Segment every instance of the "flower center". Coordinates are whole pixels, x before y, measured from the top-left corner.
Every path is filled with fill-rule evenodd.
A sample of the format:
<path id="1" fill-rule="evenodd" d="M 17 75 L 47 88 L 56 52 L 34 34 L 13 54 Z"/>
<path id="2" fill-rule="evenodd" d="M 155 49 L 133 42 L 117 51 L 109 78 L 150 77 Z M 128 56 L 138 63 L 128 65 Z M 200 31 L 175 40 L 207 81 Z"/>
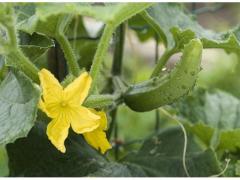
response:
<path id="1" fill-rule="evenodd" d="M 63 101 L 60 103 L 61 107 L 66 107 L 67 105 L 68 104 L 64 101 Z"/>

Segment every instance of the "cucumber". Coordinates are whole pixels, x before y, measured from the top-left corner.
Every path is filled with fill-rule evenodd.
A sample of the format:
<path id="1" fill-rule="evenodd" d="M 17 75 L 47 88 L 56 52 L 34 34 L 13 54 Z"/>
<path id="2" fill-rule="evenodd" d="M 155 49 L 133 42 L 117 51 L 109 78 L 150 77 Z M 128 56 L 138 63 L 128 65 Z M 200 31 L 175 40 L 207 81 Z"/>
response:
<path id="1" fill-rule="evenodd" d="M 196 82 L 198 73 L 199 73 L 201 67 L 202 44 L 199 39 L 192 39 L 188 44 L 184 46 L 183 54 L 180 61 L 176 65 L 172 71 L 162 77 L 154 77 L 149 80 L 140 83 L 129 87 L 123 95 L 125 104 L 131 108 L 132 110 L 140 112 L 149 111 L 159 107 L 165 105 L 172 103 L 181 97 L 187 94 L 194 86 Z"/>

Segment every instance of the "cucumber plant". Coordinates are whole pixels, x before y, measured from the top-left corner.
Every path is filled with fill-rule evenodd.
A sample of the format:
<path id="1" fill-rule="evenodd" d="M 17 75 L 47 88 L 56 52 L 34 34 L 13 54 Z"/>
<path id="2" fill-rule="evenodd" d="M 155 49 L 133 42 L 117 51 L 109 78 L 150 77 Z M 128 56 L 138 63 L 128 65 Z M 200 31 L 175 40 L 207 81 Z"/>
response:
<path id="1" fill-rule="evenodd" d="M 202 53 L 205 48 L 220 48 L 239 57 L 235 70 L 239 72 L 240 56 L 240 25 L 225 32 L 216 32 L 205 29 L 196 20 L 187 5 L 183 3 L 145 3 L 0 3 L 0 144 L 0 176 L 56 176 L 70 177 L 83 176 L 167 176 L 173 177 L 196 176 L 240 176 L 239 140 L 240 136 L 240 99 L 220 90 L 204 89 L 199 87 L 195 88 L 201 67 Z M 129 85 L 128 75 L 136 73 L 132 68 L 128 73 L 125 69 L 129 62 L 124 51 L 129 29 L 133 31 L 141 43 L 151 38 L 156 45 L 155 58 L 156 64 L 147 70 L 152 75 L 145 81 Z M 90 18 L 103 22 L 95 36 L 91 33 L 85 22 Z M 180 60 L 167 72 L 163 70 L 170 57 L 177 53 L 182 53 Z M 76 111 L 79 118 L 94 120 L 90 128 L 87 122 L 83 131 L 79 127 L 84 125 L 86 121 L 75 120 Z M 49 141 L 49 139 L 62 150 L 65 154 L 60 153 Z M 159 45 L 164 45 L 164 52 L 159 56 Z M 87 78 L 85 85 L 78 83 Z M 77 101 L 83 101 L 80 108 Z M 106 150 L 105 156 L 98 152 L 99 148 L 103 154 Z M 47 98 L 42 100 L 41 93 Z M 85 75 L 79 78 L 83 71 Z M 63 101 L 55 103 L 56 99 Z M 234 9 L 240 7 L 235 4 Z M 60 114 L 66 110 L 67 114 Z M 152 117 L 154 125 L 150 123 Z M 155 125 L 155 131 L 151 127 Z"/>

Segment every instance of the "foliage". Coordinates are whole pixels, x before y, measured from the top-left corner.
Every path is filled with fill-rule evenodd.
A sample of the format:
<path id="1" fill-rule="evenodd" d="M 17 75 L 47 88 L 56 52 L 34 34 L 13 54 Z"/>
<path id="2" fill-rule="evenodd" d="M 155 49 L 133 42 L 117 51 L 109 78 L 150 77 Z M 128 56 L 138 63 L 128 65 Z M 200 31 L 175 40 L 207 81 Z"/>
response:
<path id="1" fill-rule="evenodd" d="M 239 26 L 224 32 L 216 32 L 203 28 L 196 20 L 192 13 L 185 8 L 184 4 L 175 3 L 0 3 L 0 10 L 0 162 L 0 176 L 53 177 L 76 177 L 80 176 L 103 177 L 143 177 L 150 176 L 177 177 L 240 176 L 239 164 L 240 160 L 239 152 L 240 124 L 239 75 L 240 30 Z M 91 92 L 82 105 L 106 112 L 109 120 L 108 125 L 107 136 L 112 145 L 112 149 L 103 155 L 86 143 L 82 135 L 78 135 L 70 131 L 66 143 L 66 153 L 62 155 L 50 142 L 46 134 L 46 127 L 50 120 L 45 114 L 37 110 L 42 90 L 40 86 L 38 73 L 41 68 L 49 69 L 61 83 L 64 88 L 82 73 L 87 70 L 92 78 Z M 155 41 L 157 47 L 161 44 L 166 48 L 160 58 L 156 53 L 156 65 L 152 68 L 146 68 L 142 72 L 143 62 L 130 61 L 129 57 L 124 56 L 124 47 L 128 29 L 133 30 L 142 43 L 150 39 Z M 230 57 L 234 56 L 235 60 L 231 65 L 235 71 L 231 74 L 226 68 L 223 72 L 219 60 L 214 67 L 218 70 L 217 75 L 211 74 L 219 80 L 216 82 L 204 80 L 201 70 L 202 51 L 207 48 L 216 48 L 224 50 Z M 92 36 L 85 24 L 86 17 L 94 19 L 103 23 L 96 36 Z M 182 56 L 172 69 L 164 70 L 171 56 L 182 52 Z M 149 111 L 139 114 L 135 111 Z M 197 80 L 200 73 L 200 84 Z M 145 74 L 150 74 L 147 80 Z M 132 83 L 137 79 L 139 83 Z"/>

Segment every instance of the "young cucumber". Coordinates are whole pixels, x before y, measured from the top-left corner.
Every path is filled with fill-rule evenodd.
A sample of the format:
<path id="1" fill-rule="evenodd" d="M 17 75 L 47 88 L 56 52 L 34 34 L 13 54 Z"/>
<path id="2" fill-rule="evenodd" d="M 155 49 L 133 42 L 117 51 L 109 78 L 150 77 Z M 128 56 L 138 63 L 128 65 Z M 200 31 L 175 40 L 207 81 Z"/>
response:
<path id="1" fill-rule="evenodd" d="M 199 39 L 193 39 L 184 47 L 183 54 L 180 61 L 176 65 L 172 71 L 168 74 L 162 77 L 155 77 L 151 79 L 135 85 L 129 87 L 127 91 L 124 94 L 124 103 L 128 106 L 133 110 L 141 112 L 145 111 L 149 111 L 164 105 L 169 104 L 175 101 L 179 98 L 185 95 L 194 87 L 198 74 L 200 70 L 201 57 L 202 53 L 202 45 Z"/>

